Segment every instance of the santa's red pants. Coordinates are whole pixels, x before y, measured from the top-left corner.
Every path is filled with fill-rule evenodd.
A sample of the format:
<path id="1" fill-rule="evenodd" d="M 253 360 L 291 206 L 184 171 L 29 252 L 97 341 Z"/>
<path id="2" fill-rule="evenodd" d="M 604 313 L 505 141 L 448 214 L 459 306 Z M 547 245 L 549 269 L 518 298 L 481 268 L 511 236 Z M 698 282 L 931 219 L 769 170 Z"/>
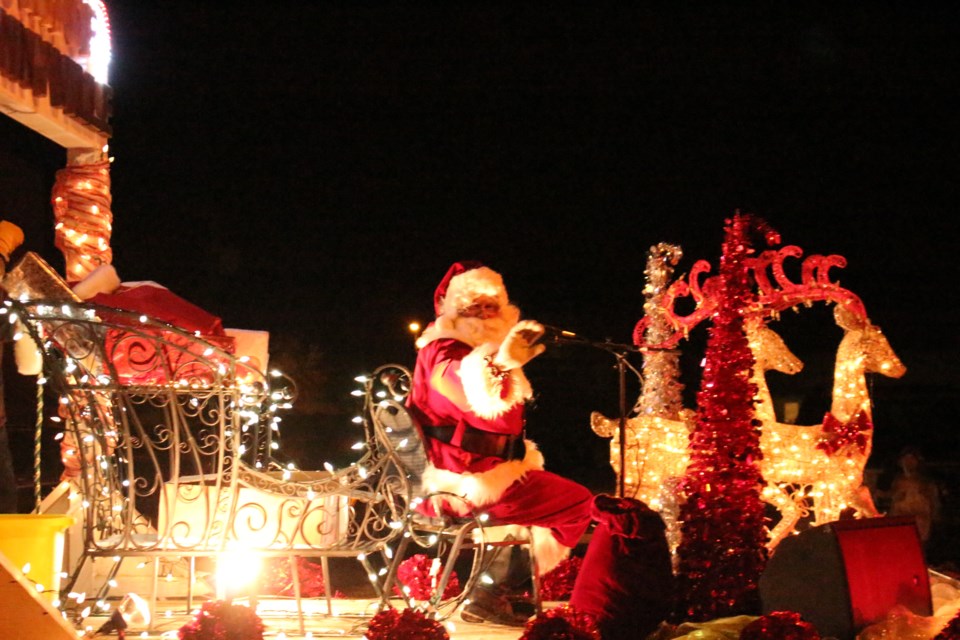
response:
<path id="1" fill-rule="evenodd" d="M 482 510 L 497 522 L 528 526 L 537 526 L 550 529 L 559 543 L 572 548 L 577 544 L 592 520 L 591 509 L 594 494 L 586 487 L 548 471 L 529 471 L 523 480 L 513 483 L 496 503 L 485 506 Z"/>

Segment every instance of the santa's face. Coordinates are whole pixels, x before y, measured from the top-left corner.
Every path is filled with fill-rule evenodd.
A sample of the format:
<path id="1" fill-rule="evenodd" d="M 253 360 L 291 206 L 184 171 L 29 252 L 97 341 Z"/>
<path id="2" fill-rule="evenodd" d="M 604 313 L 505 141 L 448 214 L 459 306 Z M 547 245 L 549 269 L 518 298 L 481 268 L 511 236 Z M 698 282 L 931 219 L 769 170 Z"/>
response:
<path id="1" fill-rule="evenodd" d="M 489 319 L 500 315 L 500 304 L 495 298 L 488 296 L 478 296 L 472 303 L 465 308 L 458 310 L 458 317 Z"/>
<path id="2" fill-rule="evenodd" d="M 512 304 L 503 309 L 494 297 L 487 296 L 479 296 L 463 309 L 458 310 L 455 325 L 458 331 L 462 332 L 474 346 L 486 343 L 501 343 L 511 327 L 518 321 L 519 314 Z"/>

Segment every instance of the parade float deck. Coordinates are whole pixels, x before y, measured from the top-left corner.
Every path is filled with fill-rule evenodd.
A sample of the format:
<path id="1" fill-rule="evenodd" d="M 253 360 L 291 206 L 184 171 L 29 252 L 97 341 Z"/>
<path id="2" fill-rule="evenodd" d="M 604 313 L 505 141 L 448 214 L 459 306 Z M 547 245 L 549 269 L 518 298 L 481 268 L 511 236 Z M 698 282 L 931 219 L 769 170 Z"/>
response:
<path id="1" fill-rule="evenodd" d="M 304 604 L 304 632 L 300 632 L 295 600 L 291 599 L 277 599 L 261 600 L 257 610 L 265 626 L 264 639 L 284 638 L 363 637 L 363 622 L 369 620 L 369 611 L 377 604 L 375 599 L 343 599 L 334 599 L 334 616 L 327 615 L 326 603 L 322 600 L 307 600 Z M 460 620 L 459 615 L 455 615 L 444 624 L 452 640 L 515 640 L 522 635 L 524 629 L 488 623 L 468 623 Z M 131 626 L 127 631 L 127 638 L 142 638 L 146 640 L 164 640 L 175 639 L 180 628 L 194 618 L 184 612 L 162 617 L 155 622 L 151 630 Z M 106 618 L 91 618 L 89 622 L 93 629 L 106 622 Z M 553 607 L 563 603 L 545 603 L 545 607 Z M 245 600 L 237 604 L 246 604 Z"/>
<path id="2" fill-rule="evenodd" d="M 287 638 L 291 639 L 335 637 L 363 637 L 365 624 L 377 603 L 373 598 L 351 597 L 332 599 L 334 616 L 328 614 L 326 601 L 322 599 L 308 599 L 304 601 L 304 625 L 302 633 L 299 627 L 296 605 L 294 599 L 268 598 L 259 600 L 257 611 L 265 625 L 264 638 L 268 640 Z M 933 600 L 934 617 L 915 617 L 902 613 L 899 622 L 893 616 L 887 621 L 872 625 L 858 634 L 856 638 L 892 637 L 884 634 L 909 629 L 919 637 L 933 637 L 938 629 L 947 623 L 960 604 L 960 581 L 935 571 L 930 571 Z M 457 613 L 444 623 L 451 640 L 516 640 L 523 635 L 524 629 L 487 623 L 468 623 L 461 620 Z M 127 638 L 141 638 L 145 640 L 168 640 L 178 638 L 177 631 L 194 617 L 185 613 L 182 603 L 176 603 L 177 613 L 161 614 L 149 630 L 132 626 L 127 629 Z M 736 637 L 729 634 L 730 627 L 736 626 L 735 618 L 728 618 L 727 635 L 702 635 L 707 627 L 719 629 L 725 625 L 723 619 L 704 624 L 699 631 L 689 624 L 687 632 L 695 635 L 680 635 L 681 640 L 697 637 Z M 89 618 L 86 626 L 96 630 L 107 618 Z M 565 605 L 562 601 L 543 602 L 545 611 Z M 238 600 L 237 604 L 250 604 L 245 600 Z M 928 630 L 927 635 L 923 635 L 924 628 Z"/>

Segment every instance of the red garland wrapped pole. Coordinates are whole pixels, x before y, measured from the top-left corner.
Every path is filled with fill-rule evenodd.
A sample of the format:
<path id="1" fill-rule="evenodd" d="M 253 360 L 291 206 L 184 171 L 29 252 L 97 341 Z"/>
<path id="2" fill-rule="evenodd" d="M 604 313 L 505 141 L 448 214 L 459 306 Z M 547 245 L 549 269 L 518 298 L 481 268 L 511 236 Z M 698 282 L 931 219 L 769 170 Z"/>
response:
<path id="1" fill-rule="evenodd" d="M 780 240 L 761 220 L 737 212 L 732 220 L 727 220 L 719 273 L 721 296 L 709 329 L 704 368 L 697 397 L 698 419 L 690 440 L 690 462 L 682 483 L 686 500 L 680 510 L 683 537 L 678 548 L 678 601 L 682 607 L 680 615 L 688 619 L 702 621 L 736 614 L 756 614 L 759 610 L 758 580 L 767 560 L 766 548 L 767 530 L 760 493 L 762 479 L 757 461 L 761 458 L 759 422 L 754 419 L 753 398 L 757 389 L 749 380 L 754 361 L 743 327 L 743 313 L 752 304 L 754 295 L 744 259 L 753 253 L 749 237 L 754 230 L 763 233 L 770 244 Z"/>

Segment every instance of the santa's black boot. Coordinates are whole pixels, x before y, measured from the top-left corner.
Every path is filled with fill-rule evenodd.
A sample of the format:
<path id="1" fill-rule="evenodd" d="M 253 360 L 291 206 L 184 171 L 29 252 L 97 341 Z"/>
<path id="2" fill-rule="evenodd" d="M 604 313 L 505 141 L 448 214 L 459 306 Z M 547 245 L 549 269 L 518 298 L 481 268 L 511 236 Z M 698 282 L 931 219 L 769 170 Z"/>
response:
<path id="1" fill-rule="evenodd" d="M 536 607 L 533 598 L 532 570 L 529 555 L 529 550 L 518 546 L 510 547 L 511 557 L 507 575 L 498 585 L 498 592 L 505 596 L 511 601 L 514 611 L 518 613 L 533 616 L 536 612 Z"/>
<path id="2" fill-rule="evenodd" d="M 461 612 L 461 618 L 466 622 L 474 623 L 485 622 L 520 627 L 524 626 L 532 614 L 527 612 L 528 608 L 512 600 L 511 588 L 520 583 L 520 576 L 524 570 L 523 554 L 517 554 L 517 547 L 502 546 L 489 553 L 493 556 L 487 564 L 485 574 L 489 579 L 489 585 L 482 579 L 467 596 L 467 602 Z M 525 569 L 529 577 L 529 564 Z"/>

